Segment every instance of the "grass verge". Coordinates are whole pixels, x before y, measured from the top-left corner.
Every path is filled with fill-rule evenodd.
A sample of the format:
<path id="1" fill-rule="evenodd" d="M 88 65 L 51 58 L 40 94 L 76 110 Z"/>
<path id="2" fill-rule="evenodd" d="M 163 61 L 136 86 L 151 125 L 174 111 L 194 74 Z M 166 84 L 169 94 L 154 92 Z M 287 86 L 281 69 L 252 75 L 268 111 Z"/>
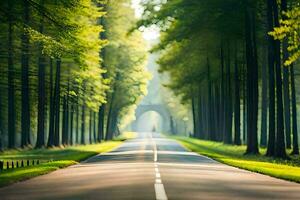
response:
<path id="1" fill-rule="evenodd" d="M 245 149 L 246 151 L 246 146 L 240 146 L 226 145 L 219 142 L 215 142 L 207 141 L 191 138 L 175 136 L 169 136 L 173 139 L 175 139 L 180 142 L 183 146 L 192 151 L 211 158 L 222 163 L 230 165 L 239 168 L 267 175 L 278 178 L 296 182 L 300 183 L 300 157 L 293 157 L 289 160 L 285 160 L 272 158 L 264 156 L 266 149 L 260 149 L 260 155 L 244 155 Z"/>
<path id="2" fill-rule="evenodd" d="M 41 149 L 21 150 L 11 150 L 5 151 L 0 153 L 0 160 L 39 160 L 53 160 L 50 162 L 43 163 L 39 165 L 21 168 L 6 170 L 0 173 L 0 187 L 1 187 L 20 181 L 24 180 L 54 171 L 55 170 L 69 166 L 77 163 L 97 154 L 109 151 L 121 144 L 125 140 L 134 137 L 134 133 L 125 133 L 127 134 L 118 137 L 112 141 L 95 144 L 87 145 L 73 146 L 62 148 Z"/>

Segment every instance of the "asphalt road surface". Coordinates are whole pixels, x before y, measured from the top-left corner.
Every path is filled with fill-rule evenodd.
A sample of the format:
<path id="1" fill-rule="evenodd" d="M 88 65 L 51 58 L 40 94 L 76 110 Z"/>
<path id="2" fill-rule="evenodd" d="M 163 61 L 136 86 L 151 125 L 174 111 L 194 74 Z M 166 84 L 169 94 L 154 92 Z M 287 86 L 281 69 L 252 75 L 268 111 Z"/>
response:
<path id="1" fill-rule="evenodd" d="M 113 200 L 157 200 L 176 199 L 180 200 L 199 199 L 207 200 L 214 199 L 220 200 L 235 199 L 241 200 L 246 199 L 281 199 L 283 200 L 294 199 L 300 200 L 300 184 L 289 182 L 242 170 L 218 163 L 206 157 L 195 154 L 186 150 L 175 141 L 165 138 L 156 133 L 139 133 L 136 139 L 129 140 L 113 151 L 93 157 L 80 164 L 60 170 L 0 189 L 0 200 L 6 200 L 10 199 L 31 200 L 39 199 L 48 200 L 71 199 L 69 200 L 86 199 Z"/>

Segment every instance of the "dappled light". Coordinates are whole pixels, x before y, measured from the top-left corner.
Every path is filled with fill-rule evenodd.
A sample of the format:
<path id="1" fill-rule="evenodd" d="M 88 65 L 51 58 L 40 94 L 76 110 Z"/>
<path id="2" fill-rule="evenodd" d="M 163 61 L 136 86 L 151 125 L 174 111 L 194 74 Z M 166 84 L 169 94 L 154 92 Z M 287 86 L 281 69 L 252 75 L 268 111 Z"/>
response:
<path id="1" fill-rule="evenodd" d="M 54 0 L 0 0 L 0 200 L 7 200 L 88 200 L 92 199 L 111 200 L 188 200 L 192 199 L 217 200 L 270 200 L 300 200 L 300 153 L 299 149 L 300 115 L 300 0 Z"/>

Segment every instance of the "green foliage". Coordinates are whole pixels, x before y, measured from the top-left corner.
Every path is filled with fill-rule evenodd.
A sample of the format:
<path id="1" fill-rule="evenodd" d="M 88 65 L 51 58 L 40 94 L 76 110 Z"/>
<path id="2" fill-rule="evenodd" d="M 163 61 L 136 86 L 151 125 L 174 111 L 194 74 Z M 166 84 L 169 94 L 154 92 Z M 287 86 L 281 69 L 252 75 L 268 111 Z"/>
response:
<path id="1" fill-rule="evenodd" d="M 213 79 L 217 79 L 219 75 L 216 68 L 219 62 L 219 57 L 218 53 L 221 43 L 226 41 L 228 43 L 232 41 L 239 43 L 243 36 L 243 28 L 242 24 L 245 16 L 239 11 L 244 10 L 244 3 L 238 0 L 223 1 L 215 0 L 208 2 L 203 0 L 195 1 L 172 0 L 170 1 L 145 1 L 144 6 L 145 11 L 142 19 L 137 23 L 137 27 L 150 26 L 154 24 L 160 27 L 162 31 L 162 35 L 160 43 L 152 51 L 160 51 L 161 55 L 158 62 L 160 66 L 160 72 L 170 73 L 170 80 L 167 85 L 177 95 L 181 96 L 184 103 L 190 101 L 191 92 L 200 85 L 205 85 L 206 71 L 206 58 L 210 57 L 212 75 Z"/>
<path id="2" fill-rule="evenodd" d="M 276 40 L 281 40 L 287 39 L 288 41 L 288 50 L 290 54 L 288 59 L 284 62 L 285 66 L 288 66 L 297 61 L 300 57 L 300 5 L 298 2 L 292 9 L 285 13 L 284 14 L 287 18 L 282 20 L 281 21 L 280 27 L 275 27 L 273 32 L 268 33 L 273 36 Z"/>
<path id="3" fill-rule="evenodd" d="M 107 121 L 112 116 L 116 124 L 128 124 L 134 115 L 134 108 L 146 93 L 146 86 L 149 76 L 144 67 L 147 52 L 140 32 L 135 32 L 128 36 L 128 30 L 135 22 L 134 12 L 130 5 L 130 0 L 115 1 L 97 0 L 68 0 L 56 1 L 48 0 L 10 1 L 6 0 L 0 2 L 0 14 L 1 18 L 0 27 L 4 30 L 0 35 L 0 42 L 6 44 L 0 46 L 1 51 L 0 64 L 1 73 L 0 96 L 0 109 L 4 111 L 0 113 L 0 149 L 7 147 L 6 138 L 13 138 L 13 146 L 19 147 L 19 138 L 25 138 L 23 132 L 24 124 L 29 125 L 21 116 L 25 116 L 23 109 L 30 120 L 30 131 L 26 131 L 26 145 L 31 146 L 37 138 L 37 147 L 59 145 L 61 137 L 64 145 L 75 143 L 75 132 L 77 144 L 82 139 L 83 144 L 88 132 L 94 134 L 89 134 L 91 143 L 99 131 L 97 126 L 100 120 Z M 106 107 L 104 116 L 98 114 L 101 107 Z M 9 135 L 8 126 L 16 129 Z M 19 98 L 20 94 L 25 94 L 30 98 Z M 113 116 L 108 115 L 110 106 L 113 111 Z M 8 48 L 7 38 L 12 38 Z M 7 103 L 9 98 L 12 99 L 11 104 Z M 8 91 L 11 95 L 6 99 Z M 12 61 L 7 58 L 8 53 Z M 130 117 L 125 113 L 131 113 Z M 54 141 L 54 135 L 58 136 Z M 22 87 L 29 84 L 29 87 Z M 98 136 L 98 141 L 102 140 Z M 11 120 L 7 119 L 12 116 Z"/>
<path id="4" fill-rule="evenodd" d="M 129 34 L 129 29 L 135 24 L 136 20 L 129 0 L 114 0 L 108 2 L 107 9 L 108 9 L 105 24 L 107 29 L 106 36 L 109 42 L 105 49 L 104 64 L 107 68 L 107 73 L 111 88 L 109 96 L 109 103 L 113 108 L 115 116 L 114 117 L 118 119 L 118 124 L 123 128 L 133 120 L 135 107 L 147 93 L 147 83 L 150 78 L 150 74 L 146 71 L 145 67 L 146 55 L 147 55 L 145 43 L 140 32 L 136 31 Z"/>

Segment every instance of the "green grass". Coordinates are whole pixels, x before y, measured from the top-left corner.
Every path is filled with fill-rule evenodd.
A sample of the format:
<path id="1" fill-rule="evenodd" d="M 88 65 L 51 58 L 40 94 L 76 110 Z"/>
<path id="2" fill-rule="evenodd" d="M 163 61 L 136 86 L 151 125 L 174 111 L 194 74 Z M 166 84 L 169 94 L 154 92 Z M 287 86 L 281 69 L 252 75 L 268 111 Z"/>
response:
<path id="1" fill-rule="evenodd" d="M 18 181 L 24 180 L 40 175 L 48 173 L 52 171 L 72 165 L 77 163 L 88 158 L 97 154 L 109 151 L 121 144 L 123 140 L 127 139 L 127 137 L 131 138 L 133 135 L 127 134 L 117 138 L 113 141 L 105 142 L 98 144 L 76 146 L 72 146 L 64 148 L 39 149 L 23 150 L 11 150 L 0 153 L 0 160 L 15 160 L 41 160 L 48 161 L 53 160 L 50 162 L 45 162 L 39 165 L 15 169 L 11 169 L 0 172 L 0 187 L 14 183 Z"/>
<path id="2" fill-rule="evenodd" d="M 293 157 L 289 160 L 276 159 L 264 156 L 266 149 L 260 149 L 260 155 L 244 155 L 245 149 L 246 151 L 246 146 L 240 146 L 226 145 L 222 143 L 218 142 L 214 142 L 195 139 L 191 138 L 174 136 L 169 136 L 174 139 L 180 142 L 183 146 L 192 151 L 211 158 L 225 164 L 255 172 L 256 172 L 274 177 L 300 183 L 300 157 Z"/>

